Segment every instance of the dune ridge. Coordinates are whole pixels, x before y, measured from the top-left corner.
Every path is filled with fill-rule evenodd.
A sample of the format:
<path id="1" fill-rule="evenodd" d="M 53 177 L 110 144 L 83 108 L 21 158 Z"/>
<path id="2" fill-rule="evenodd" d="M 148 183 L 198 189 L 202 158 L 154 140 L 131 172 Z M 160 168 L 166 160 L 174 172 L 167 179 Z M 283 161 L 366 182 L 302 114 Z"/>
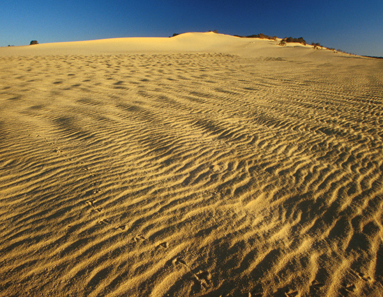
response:
<path id="1" fill-rule="evenodd" d="M 116 48 L 111 40 L 89 42 L 93 49 L 72 44 L 36 45 L 10 53 L 0 50 L 0 249 L 0 296 L 334 296 L 379 296 L 383 294 L 383 154 L 383 61 L 294 46 L 282 48 L 269 41 L 252 41 L 211 33 L 191 33 L 170 38 L 171 46 L 156 39 L 132 40 Z M 152 50 L 138 54 L 145 47 Z"/>

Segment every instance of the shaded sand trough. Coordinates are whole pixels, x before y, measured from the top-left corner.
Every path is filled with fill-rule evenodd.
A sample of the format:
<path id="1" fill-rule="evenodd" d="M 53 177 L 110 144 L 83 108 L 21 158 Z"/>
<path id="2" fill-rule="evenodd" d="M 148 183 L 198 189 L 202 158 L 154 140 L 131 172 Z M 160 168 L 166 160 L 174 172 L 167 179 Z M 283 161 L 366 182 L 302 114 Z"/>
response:
<path id="1" fill-rule="evenodd" d="M 0 296 L 330 296 L 382 296 L 383 292 L 383 149 L 383 61 L 341 54 L 295 45 L 280 48 L 275 41 L 244 39 L 211 33 L 191 33 L 168 39 L 124 39 L 0 48 Z"/>

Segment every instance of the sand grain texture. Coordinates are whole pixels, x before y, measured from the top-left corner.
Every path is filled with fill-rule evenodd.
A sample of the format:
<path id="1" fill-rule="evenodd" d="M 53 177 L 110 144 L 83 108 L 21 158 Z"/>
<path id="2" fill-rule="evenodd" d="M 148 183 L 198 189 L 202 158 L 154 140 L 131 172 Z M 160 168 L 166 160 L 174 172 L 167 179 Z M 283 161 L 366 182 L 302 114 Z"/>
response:
<path id="1" fill-rule="evenodd" d="M 0 51 L 0 296 L 333 296 L 383 296 L 383 61 L 299 47 L 279 47 L 271 42 L 219 36 L 195 33 L 170 39 L 172 44 L 183 43 L 173 53 L 166 44 L 156 52 L 135 53 L 142 45 L 127 49 L 122 46 L 114 52 L 101 46 L 87 55 L 75 48 L 55 54 L 54 50 L 43 54 L 29 53 L 27 47 L 11 54 L 7 48 Z M 213 38 L 211 46 L 202 41 L 209 37 Z"/>

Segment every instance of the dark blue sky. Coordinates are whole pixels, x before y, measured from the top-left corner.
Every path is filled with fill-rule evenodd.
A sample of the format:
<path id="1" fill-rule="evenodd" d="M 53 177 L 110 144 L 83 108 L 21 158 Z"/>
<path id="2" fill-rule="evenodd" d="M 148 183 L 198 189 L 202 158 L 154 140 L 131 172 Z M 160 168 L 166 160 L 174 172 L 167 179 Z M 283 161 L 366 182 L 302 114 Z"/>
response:
<path id="1" fill-rule="evenodd" d="M 281 37 L 304 37 L 307 42 L 319 42 L 325 46 L 334 48 L 357 54 L 383 56 L 383 0 L 321 0 L 242 0 L 235 1 L 195 0 L 191 1 L 163 0 L 139 0 L 135 1 L 121 0 L 33 0 L 3 0 L 0 4 L 0 46 L 28 44 L 33 38 L 41 43 L 98 39 L 118 37 L 167 37 L 174 33 L 191 32 L 202 32 L 217 29 L 219 33 L 245 35 L 261 33 Z"/>

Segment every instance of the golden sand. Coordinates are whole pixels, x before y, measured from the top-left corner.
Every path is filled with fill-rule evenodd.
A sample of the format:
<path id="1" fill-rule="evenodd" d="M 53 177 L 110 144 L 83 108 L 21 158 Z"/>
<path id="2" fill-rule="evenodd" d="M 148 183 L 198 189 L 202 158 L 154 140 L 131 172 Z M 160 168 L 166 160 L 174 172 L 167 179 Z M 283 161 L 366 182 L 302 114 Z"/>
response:
<path id="1" fill-rule="evenodd" d="M 190 33 L 173 38 L 121 39 L 0 48 L 0 296 L 312 296 L 383 296 L 383 60 L 357 57 L 295 44 L 280 48 L 275 41 L 239 38 L 211 33 Z"/>

